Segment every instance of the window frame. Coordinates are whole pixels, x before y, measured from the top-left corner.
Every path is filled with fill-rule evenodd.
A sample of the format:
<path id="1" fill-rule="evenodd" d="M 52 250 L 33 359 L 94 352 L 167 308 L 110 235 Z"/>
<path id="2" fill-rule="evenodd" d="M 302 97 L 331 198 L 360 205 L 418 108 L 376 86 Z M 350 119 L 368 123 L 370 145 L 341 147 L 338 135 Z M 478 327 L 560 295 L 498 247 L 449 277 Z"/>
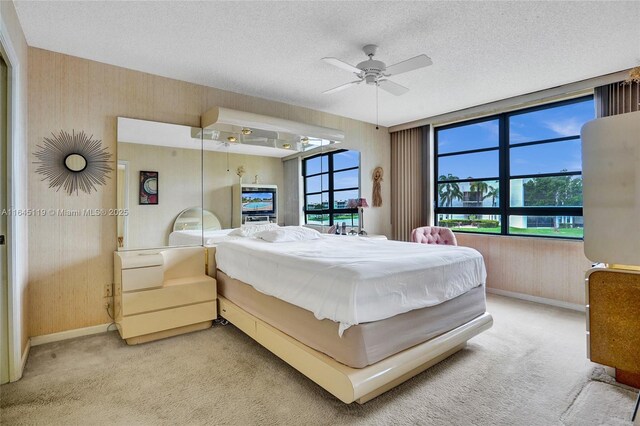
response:
<path id="1" fill-rule="evenodd" d="M 361 162 L 360 153 L 358 153 L 358 164 L 357 166 L 338 169 L 334 169 L 334 155 L 341 153 L 351 151 L 347 149 L 341 149 L 317 154 L 303 158 L 302 163 L 303 193 L 303 205 L 304 223 L 308 225 L 307 216 L 311 214 L 324 215 L 329 215 L 329 224 L 324 226 L 332 226 L 334 223 L 333 215 L 338 214 L 358 214 L 358 208 L 352 208 L 336 209 L 334 206 L 334 193 L 343 191 L 354 190 L 358 190 L 358 197 L 360 197 L 361 191 L 361 177 L 360 172 Z M 356 170 L 358 171 L 358 187 L 340 188 L 336 190 L 334 187 L 334 173 Z M 312 195 L 320 195 L 321 199 L 324 192 L 328 194 L 328 208 L 319 210 L 307 210 L 307 196 Z M 328 189 L 321 188 L 321 191 L 311 192 L 307 192 L 307 179 L 313 177 L 327 175 Z M 327 171 L 322 171 L 322 160 L 320 160 L 321 168 L 320 172 L 307 175 L 307 161 L 313 159 L 323 157 L 327 157 Z M 321 178 L 321 187 L 322 185 L 322 176 Z"/>
<path id="2" fill-rule="evenodd" d="M 434 217 L 434 223 L 438 225 L 438 214 L 492 215 L 500 217 L 500 233 L 455 230 L 455 232 L 474 234 L 540 238 L 551 238 L 581 241 L 583 237 L 578 238 L 562 236 L 521 234 L 509 233 L 509 216 L 583 216 L 583 207 L 570 206 L 534 206 L 512 207 L 510 203 L 510 181 L 516 179 L 521 179 L 545 177 L 582 176 L 582 171 L 573 171 L 520 175 L 511 175 L 510 164 L 510 148 L 515 148 L 569 141 L 579 140 L 581 135 L 535 140 L 511 144 L 509 137 L 509 125 L 511 117 L 588 101 L 594 101 L 593 94 L 565 100 L 547 103 L 532 107 L 514 110 L 474 119 L 434 127 L 434 201 L 433 205 Z M 439 206 L 439 196 L 438 185 L 445 183 L 462 183 L 477 181 L 498 181 L 500 190 L 498 207 L 445 207 Z M 438 137 L 439 131 L 491 121 L 498 119 L 498 146 L 494 147 L 457 151 L 438 154 Z M 439 158 L 498 150 L 498 176 L 440 181 L 438 168 Z"/>

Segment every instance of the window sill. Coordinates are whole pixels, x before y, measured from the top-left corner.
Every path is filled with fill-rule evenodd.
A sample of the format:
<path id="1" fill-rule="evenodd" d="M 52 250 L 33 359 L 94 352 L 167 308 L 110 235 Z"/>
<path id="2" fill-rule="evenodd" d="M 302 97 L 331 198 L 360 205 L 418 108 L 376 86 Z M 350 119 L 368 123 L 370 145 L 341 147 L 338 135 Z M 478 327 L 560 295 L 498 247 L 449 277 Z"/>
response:
<path id="1" fill-rule="evenodd" d="M 511 234 L 507 235 L 501 234 L 489 233 L 466 231 L 452 230 L 457 235 L 485 236 L 492 237 L 499 237 L 511 239 L 515 238 L 530 239 L 536 239 L 555 240 L 559 241 L 580 242 L 584 242 L 584 238 L 577 238 L 556 236 L 538 235 L 527 235 Z"/>

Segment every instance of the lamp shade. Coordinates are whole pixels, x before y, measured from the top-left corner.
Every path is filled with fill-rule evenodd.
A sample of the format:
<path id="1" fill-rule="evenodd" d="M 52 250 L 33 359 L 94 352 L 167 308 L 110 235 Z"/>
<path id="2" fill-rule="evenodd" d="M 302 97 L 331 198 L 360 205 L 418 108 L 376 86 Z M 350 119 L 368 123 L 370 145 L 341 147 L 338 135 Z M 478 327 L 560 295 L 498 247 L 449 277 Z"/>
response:
<path id="1" fill-rule="evenodd" d="M 350 208 L 365 208 L 369 207 L 369 206 L 366 199 L 364 198 L 359 198 L 355 199 L 350 199 L 348 202 L 347 207 Z"/>

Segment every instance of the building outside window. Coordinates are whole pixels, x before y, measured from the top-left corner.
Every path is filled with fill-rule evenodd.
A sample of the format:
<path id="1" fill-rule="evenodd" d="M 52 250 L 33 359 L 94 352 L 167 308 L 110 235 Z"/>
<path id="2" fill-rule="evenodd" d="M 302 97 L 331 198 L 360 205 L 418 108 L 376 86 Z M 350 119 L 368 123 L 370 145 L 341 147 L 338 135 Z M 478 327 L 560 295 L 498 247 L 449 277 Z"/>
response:
<path id="1" fill-rule="evenodd" d="M 348 150 L 340 150 L 313 156 L 303 160 L 304 198 L 305 224 L 322 225 L 345 224 L 350 227 L 358 227 L 358 212 L 356 208 L 347 208 L 349 199 L 360 198 L 360 152 Z"/>
<path id="2" fill-rule="evenodd" d="M 577 238 L 583 238 L 581 155 L 580 130 L 583 124 L 595 118 L 593 96 L 588 96 L 435 128 L 436 207 L 436 224 L 462 232 Z"/>

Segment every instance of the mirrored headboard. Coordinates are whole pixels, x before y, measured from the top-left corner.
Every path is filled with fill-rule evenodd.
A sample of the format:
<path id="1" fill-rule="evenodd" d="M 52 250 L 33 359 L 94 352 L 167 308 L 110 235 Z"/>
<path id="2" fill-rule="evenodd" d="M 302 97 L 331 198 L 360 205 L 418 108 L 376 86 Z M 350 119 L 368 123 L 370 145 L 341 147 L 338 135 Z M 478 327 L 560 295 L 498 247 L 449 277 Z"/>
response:
<path id="1" fill-rule="evenodd" d="M 199 230 L 206 231 L 222 230 L 220 222 L 217 216 L 211 212 L 198 207 L 192 207 L 182 211 L 178 216 L 174 222 L 173 231 L 195 231 Z"/>

